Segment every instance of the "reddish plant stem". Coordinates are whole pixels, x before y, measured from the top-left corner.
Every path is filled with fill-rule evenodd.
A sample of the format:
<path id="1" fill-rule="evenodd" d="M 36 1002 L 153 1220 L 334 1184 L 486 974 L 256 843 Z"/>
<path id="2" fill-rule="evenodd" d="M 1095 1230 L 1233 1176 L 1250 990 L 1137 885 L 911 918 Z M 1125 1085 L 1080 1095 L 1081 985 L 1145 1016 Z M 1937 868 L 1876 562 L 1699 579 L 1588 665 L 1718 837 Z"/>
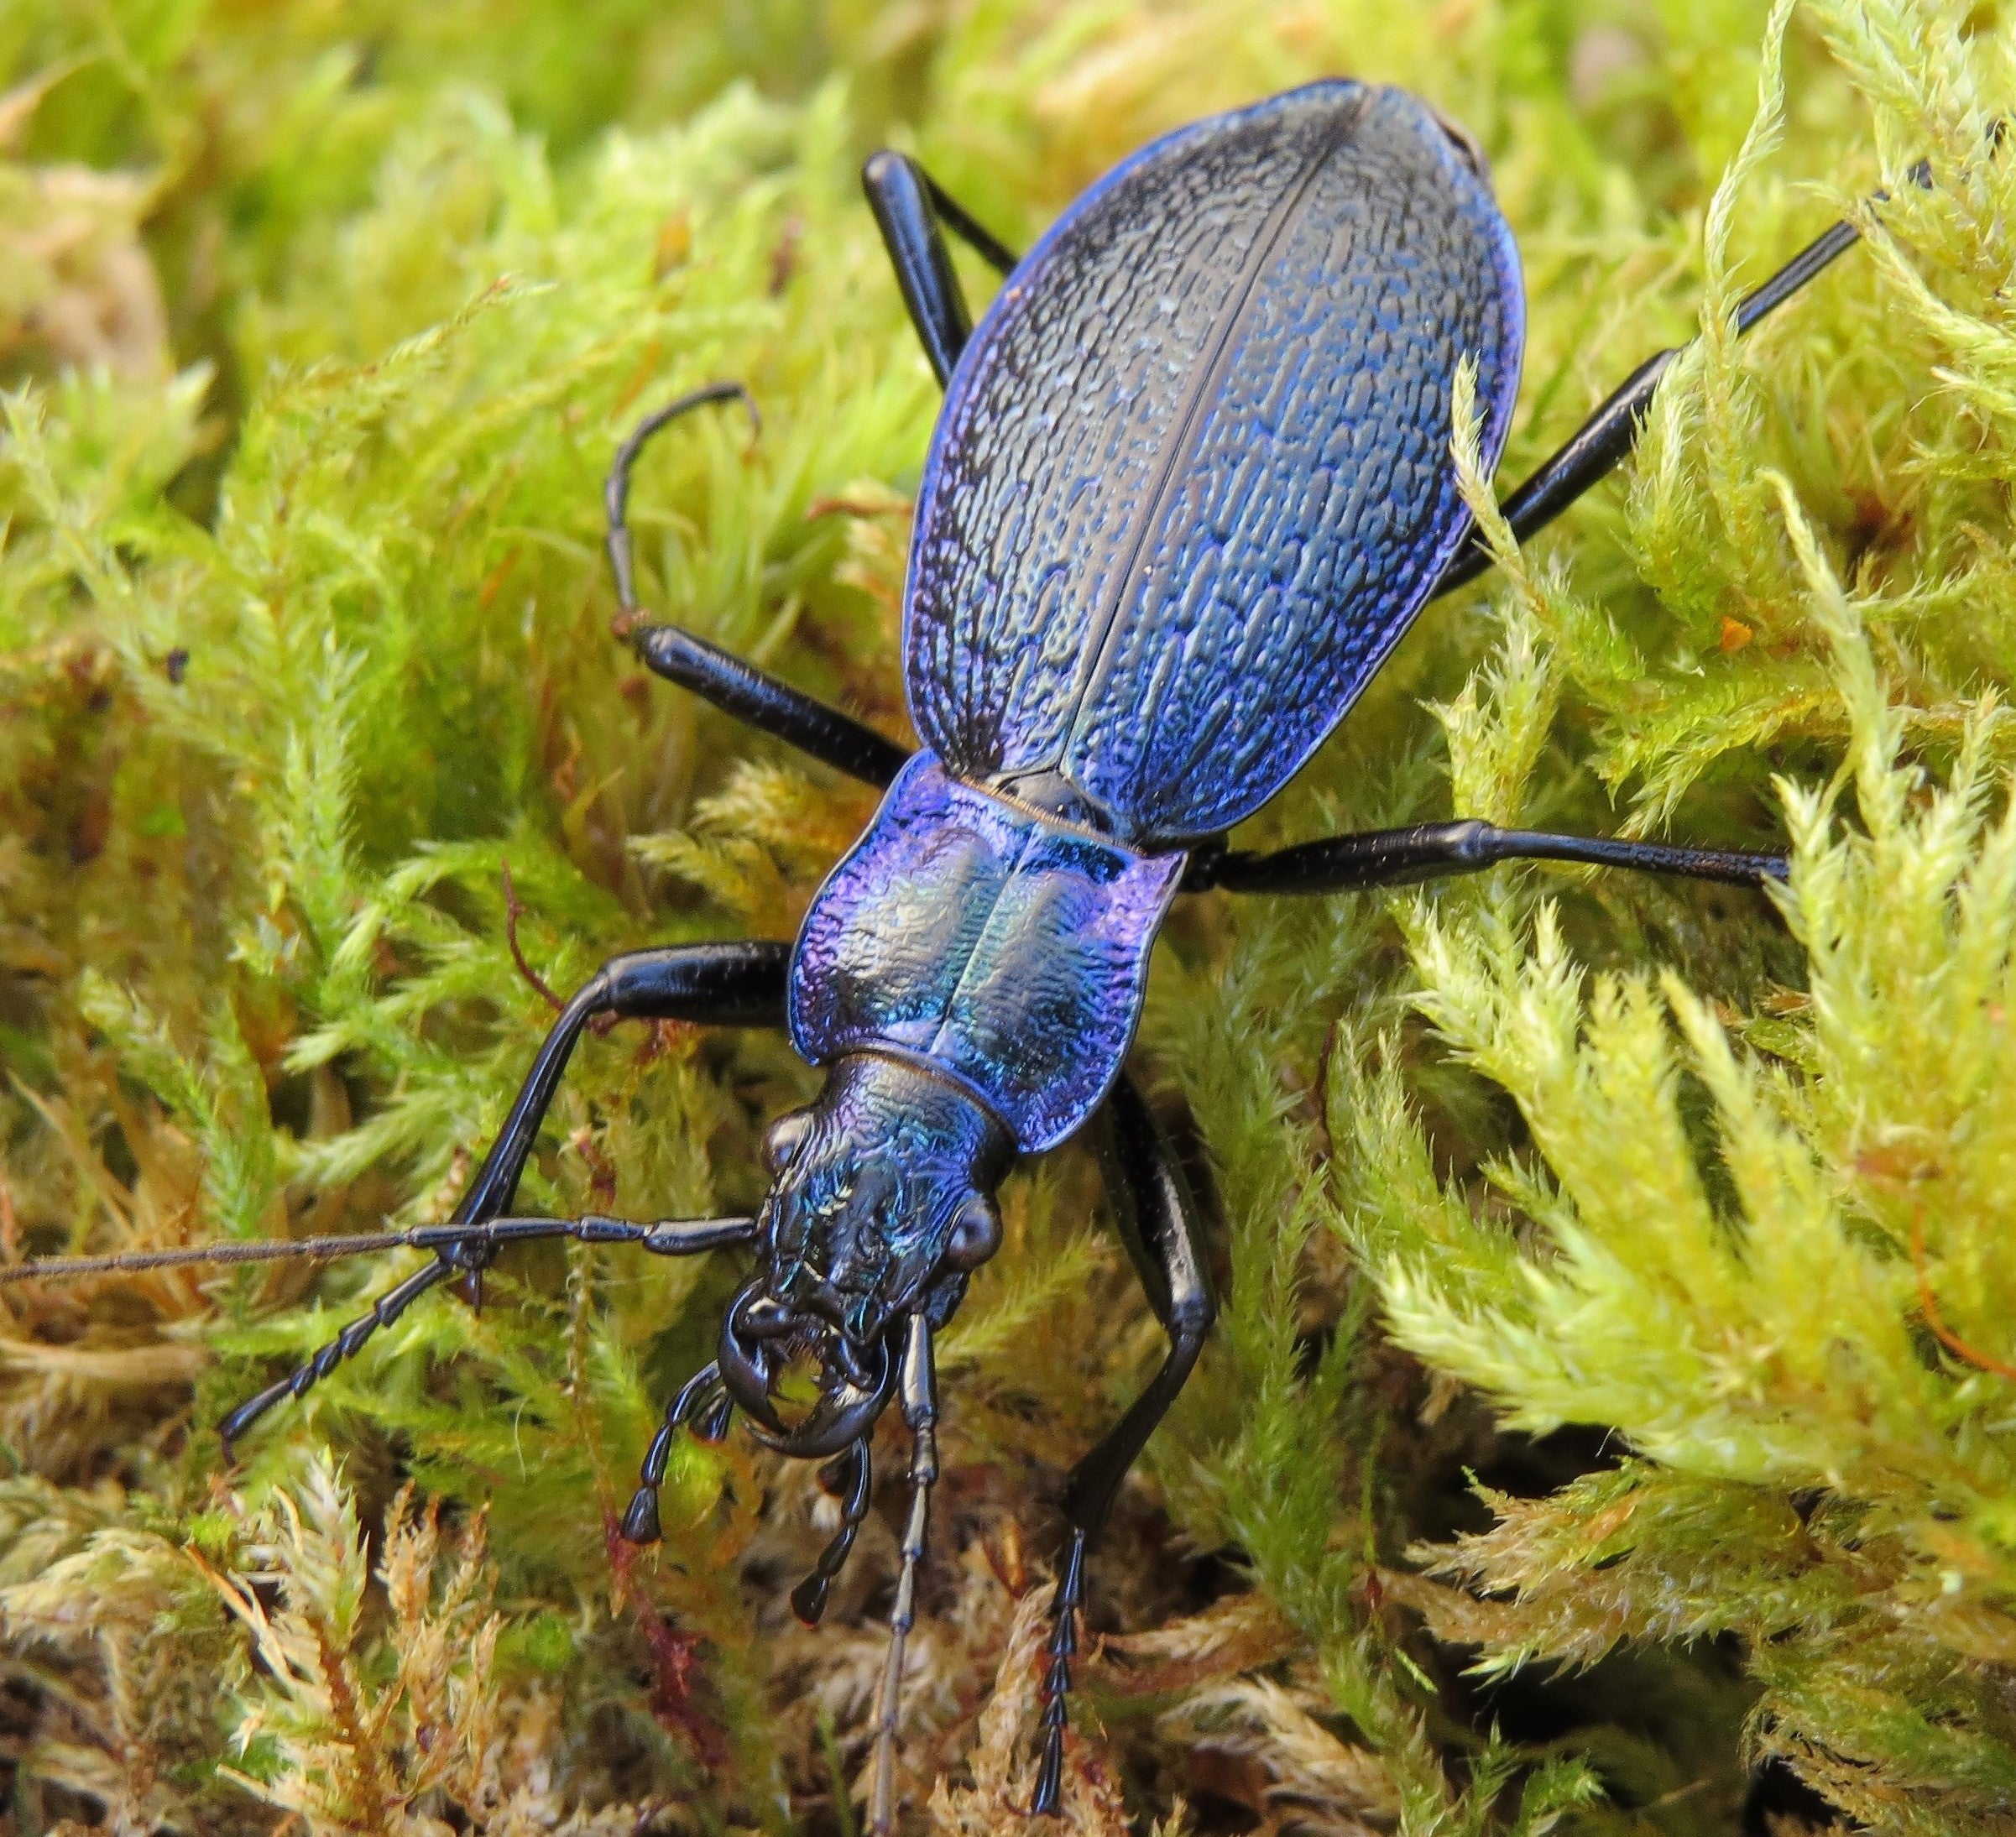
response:
<path id="1" fill-rule="evenodd" d="M 1914 1208 L 1910 1245 L 1920 1307 L 1928 1325 L 1940 1344 L 1962 1360 L 1987 1372 L 2016 1382 L 2016 1367 L 1976 1349 L 1948 1327 L 1941 1314 L 1930 1280 L 1925 1234 L 1923 1203 Z"/>

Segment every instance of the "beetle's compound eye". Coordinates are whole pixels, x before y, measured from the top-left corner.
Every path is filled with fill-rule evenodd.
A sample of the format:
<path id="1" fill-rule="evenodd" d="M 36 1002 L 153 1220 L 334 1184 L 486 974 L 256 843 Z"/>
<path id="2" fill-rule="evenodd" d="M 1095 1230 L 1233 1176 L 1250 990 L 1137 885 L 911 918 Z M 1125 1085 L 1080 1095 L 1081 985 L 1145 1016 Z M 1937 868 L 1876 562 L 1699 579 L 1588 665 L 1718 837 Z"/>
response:
<path id="1" fill-rule="evenodd" d="M 961 1271 L 972 1271 L 990 1260 L 1000 1247 L 1002 1239 L 1002 1225 L 998 1207 L 990 1197 L 975 1192 L 964 1203 L 956 1216 L 942 1260 L 943 1265 Z"/>
<path id="2" fill-rule="evenodd" d="M 808 1109 L 786 1114 L 770 1126 L 764 1139 L 763 1156 L 771 1177 L 779 1175 L 796 1155 L 812 1125 L 812 1114 Z"/>

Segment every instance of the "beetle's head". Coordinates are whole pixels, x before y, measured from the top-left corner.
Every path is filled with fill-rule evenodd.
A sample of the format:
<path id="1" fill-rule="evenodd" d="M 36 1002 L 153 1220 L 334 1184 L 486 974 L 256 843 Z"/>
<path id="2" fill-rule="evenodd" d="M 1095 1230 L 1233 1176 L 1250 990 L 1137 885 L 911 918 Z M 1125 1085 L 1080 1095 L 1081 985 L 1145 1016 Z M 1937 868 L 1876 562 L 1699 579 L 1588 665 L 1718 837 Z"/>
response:
<path id="1" fill-rule="evenodd" d="M 765 1140 L 773 1184 L 759 1218 L 760 1269 L 729 1307 L 720 1342 L 720 1375 L 763 1438 L 788 1453 L 816 1459 L 832 1453 L 862 1436 L 890 1399 L 906 1317 L 920 1313 L 940 1327 L 963 1298 L 970 1273 L 993 1254 L 1001 1234 L 995 1192 L 1013 1154 L 1004 1127 L 954 1084 L 892 1058 L 862 1053 L 839 1060 L 815 1104 L 779 1119 Z M 775 1392 L 791 1365 L 816 1359 L 817 1400 L 799 1422 L 786 1424 Z"/>

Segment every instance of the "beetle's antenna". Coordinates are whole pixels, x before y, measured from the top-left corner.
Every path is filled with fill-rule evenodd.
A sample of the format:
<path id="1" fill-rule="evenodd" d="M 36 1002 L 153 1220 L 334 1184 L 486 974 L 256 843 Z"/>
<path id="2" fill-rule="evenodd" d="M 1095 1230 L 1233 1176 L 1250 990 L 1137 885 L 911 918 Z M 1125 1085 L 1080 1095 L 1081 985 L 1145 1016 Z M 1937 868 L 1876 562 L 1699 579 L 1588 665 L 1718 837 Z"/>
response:
<path id="1" fill-rule="evenodd" d="M 629 621 L 636 613 L 631 535 L 627 523 L 627 504 L 632 467 L 645 444 L 666 426 L 695 409 L 729 399 L 740 399 L 752 420 L 752 436 L 760 433 L 761 421 L 757 405 L 746 387 L 737 380 L 716 381 L 679 397 L 645 418 L 619 446 L 605 483 L 604 503 L 607 519 L 606 544 L 617 586 L 620 621 Z"/>
<path id="2" fill-rule="evenodd" d="M 440 1250 L 467 1246 L 494 1247 L 506 1243 L 559 1238 L 588 1243 L 635 1244 L 654 1254 L 679 1255 L 755 1241 L 754 1219 L 736 1218 L 642 1224 L 589 1214 L 580 1219 L 506 1218 L 480 1224 L 441 1224 L 399 1230 L 287 1239 L 238 1242 L 99 1255 L 38 1258 L 0 1267 L 0 1286 L 32 1281 L 68 1281 L 96 1275 L 138 1273 L 158 1270 L 287 1260 L 324 1261 L 403 1248 Z"/>
<path id="3" fill-rule="evenodd" d="M 931 1327 L 922 1313 L 910 1315 L 900 1377 L 901 1408 L 913 1435 L 911 1507 L 901 1547 L 901 1562 L 890 1623 L 890 1639 L 878 1701 L 870 1829 L 874 1837 L 888 1837 L 893 1825 L 898 1713 L 907 1636 L 914 1623 L 917 1575 L 925 1550 L 930 1493 L 938 1471 L 936 1438 L 937 1412 Z"/>

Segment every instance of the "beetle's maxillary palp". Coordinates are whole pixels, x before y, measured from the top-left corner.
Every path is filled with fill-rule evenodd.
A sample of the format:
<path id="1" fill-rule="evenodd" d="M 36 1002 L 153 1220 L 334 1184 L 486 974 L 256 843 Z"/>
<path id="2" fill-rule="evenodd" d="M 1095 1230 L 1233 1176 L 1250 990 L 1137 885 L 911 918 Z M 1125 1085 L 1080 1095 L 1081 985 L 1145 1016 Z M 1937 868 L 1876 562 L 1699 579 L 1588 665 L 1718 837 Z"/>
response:
<path id="1" fill-rule="evenodd" d="M 621 1528 L 626 1540 L 635 1544 L 655 1543 L 661 1537 L 658 1499 L 677 1433 L 689 1420 L 694 1421 L 696 1438 L 717 1441 L 725 1433 L 728 1416 L 732 1410 L 717 1364 L 710 1364 L 689 1379 L 671 1403 L 643 1462 L 640 1485 L 625 1512 Z M 719 1432 L 711 1437 L 702 1432 L 718 1419 Z"/>
<path id="2" fill-rule="evenodd" d="M 831 1584 L 844 1566 L 868 1511 L 870 1495 L 871 1466 L 868 1440 L 864 1437 L 853 1443 L 847 1451 L 821 1466 L 817 1478 L 822 1490 L 841 1501 L 841 1521 L 812 1570 L 792 1592 L 791 1598 L 795 1615 L 807 1627 L 817 1626 L 824 1611 Z"/>
<path id="3" fill-rule="evenodd" d="M 692 1431 L 694 1438 L 705 1444 L 716 1445 L 725 1440 L 733 1416 L 734 1402 L 724 1389 L 694 1417 Z"/>

